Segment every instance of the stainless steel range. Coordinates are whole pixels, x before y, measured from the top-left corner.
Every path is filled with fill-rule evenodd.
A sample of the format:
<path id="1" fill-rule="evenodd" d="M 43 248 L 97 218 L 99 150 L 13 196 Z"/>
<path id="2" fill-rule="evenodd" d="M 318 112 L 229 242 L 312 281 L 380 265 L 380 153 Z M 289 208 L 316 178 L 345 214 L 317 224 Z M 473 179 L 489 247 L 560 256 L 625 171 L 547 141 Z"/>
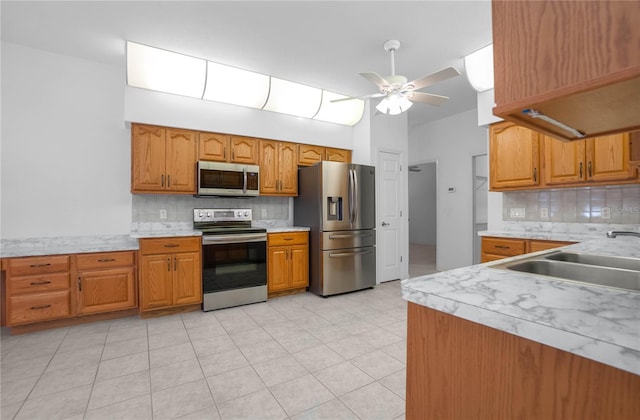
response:
<path id="1" fill-rule="evenodd" d="M 267 234 L 264 228 L 251 227 L 252 209 L 194 209 L 194 228 L 203 231 L 202 241 L 203 311 L 207 311 L 259 302 L 267 300 L 266 247 Z"/>

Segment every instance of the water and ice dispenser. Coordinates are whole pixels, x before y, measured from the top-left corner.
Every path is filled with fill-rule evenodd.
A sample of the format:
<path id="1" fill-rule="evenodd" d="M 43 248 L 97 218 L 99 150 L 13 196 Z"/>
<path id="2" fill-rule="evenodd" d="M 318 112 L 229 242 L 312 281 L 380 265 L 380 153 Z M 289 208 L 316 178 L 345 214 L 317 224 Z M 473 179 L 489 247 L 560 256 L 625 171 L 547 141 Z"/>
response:
<path id="1" fill-rule="evenodd" d="M 342 197 L 327 197 L 327 220 L 332 221 L 343 221 L 342 210 Z"/>

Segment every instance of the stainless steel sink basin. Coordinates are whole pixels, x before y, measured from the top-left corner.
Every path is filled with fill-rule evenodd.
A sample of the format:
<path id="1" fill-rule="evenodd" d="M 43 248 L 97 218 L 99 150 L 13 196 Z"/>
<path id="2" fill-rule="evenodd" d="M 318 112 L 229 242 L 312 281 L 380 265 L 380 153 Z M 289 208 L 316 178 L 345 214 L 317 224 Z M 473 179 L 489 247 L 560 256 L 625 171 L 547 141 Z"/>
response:
<path id="1" fill-rule="evenodd" d="M 544 259 L 531 259 L 519 263 L 515 262 L 510 264 L 506 264 L 504 268 L 511 270 L 552 277 L 579 282 L 634 291 L 640 291 L 640 271 L 608 267 L 578 263 L 559 261 Z"/>
<path id="2" fill-rule="evenodd" d="M 640 259 L 606 256 L 568 252 L 557 252 L 543 257 L 548 260 L 571 262 L 576 263 L 597 266 L 617 268 L 640 271 Z"/>

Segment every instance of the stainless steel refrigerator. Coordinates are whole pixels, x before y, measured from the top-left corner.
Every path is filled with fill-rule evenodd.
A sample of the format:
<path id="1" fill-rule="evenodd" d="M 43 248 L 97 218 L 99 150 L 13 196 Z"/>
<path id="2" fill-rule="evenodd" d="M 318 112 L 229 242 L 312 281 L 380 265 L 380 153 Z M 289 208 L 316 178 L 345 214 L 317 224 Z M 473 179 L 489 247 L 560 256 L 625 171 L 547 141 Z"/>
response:
<path id="1" fill-rule="evenodd" d="M 375 168 L 371 166 L 324 161 L 312 166 L 298 169 L 298 184 L 299 194 L 294 200 L 294 221 L 296 225 L 310 227 L 310 281 L 309 290 L 317 295 L 328 296 L 376 286 L 375 219 Z"/>

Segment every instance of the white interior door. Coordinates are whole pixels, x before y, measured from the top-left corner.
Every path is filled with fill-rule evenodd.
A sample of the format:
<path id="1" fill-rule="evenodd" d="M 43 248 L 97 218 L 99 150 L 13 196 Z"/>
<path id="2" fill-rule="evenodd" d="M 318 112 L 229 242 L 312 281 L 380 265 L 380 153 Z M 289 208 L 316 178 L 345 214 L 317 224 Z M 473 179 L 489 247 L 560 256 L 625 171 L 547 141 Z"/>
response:
<path id="1" fill-rule="evenodd" d="M 379 198 L 377 202 L 377 219 L 378 240 L 376 245 L 378 249 L 377 255 L 380 262 L 380 283 L 401 278 L 401 204 L 402 200 L 401 183 L 401 157 L 399 153 L 379 151 L 377 159 L 377 176 L 379 180 Z"/>

